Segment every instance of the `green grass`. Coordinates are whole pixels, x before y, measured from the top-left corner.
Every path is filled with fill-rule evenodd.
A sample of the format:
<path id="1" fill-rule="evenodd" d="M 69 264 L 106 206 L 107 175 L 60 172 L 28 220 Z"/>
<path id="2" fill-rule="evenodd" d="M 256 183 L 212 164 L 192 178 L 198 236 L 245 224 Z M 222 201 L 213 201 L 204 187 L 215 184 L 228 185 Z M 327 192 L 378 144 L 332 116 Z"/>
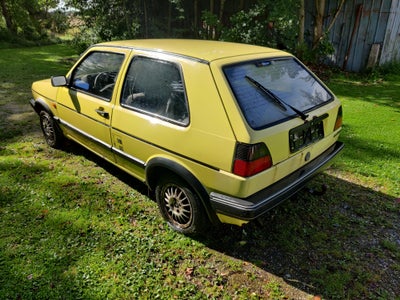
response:
<path id="1" fill-rule="evenodd" d="M 369 185 L 373 188 L 396 197 L 400 195 L 400 108 L 400 101 L 399 97 L 400 87 L 400 76 L 395 80 L 387 82 L 366 82 L 341 76 L 334 79 L 330 84 L 336 95 L 342 100 L 344 109 L 344 121 L 343 134 L 341 140 L 347 144 L 339 167 L 342 171 L 346 171 L 364 183 Z"/>
<path id="2" fill-rule="evenodd" d="M 74 143 L 62 151 L 49 148 L 40 134 L 38 118 L 28 104 L 31 82 L 57 74 L 65 74 L 72 62 L 73 51 L 64 45 L 0 50 L 0 299 L 209 299 L 310 299 L 315 294 L 327 299 L 399 299 L 400 274 L 399 175 L 399 110 L 400 78 L 393 76 L 387 81 L 364 82 L 357 77 L 335 76 L 328 85 L 343 101 L 345 121 L 341 138 L 347 144 L 344 152 L 329 171 L 313 180 L 308 186 L 317 191 L 322 183 L 329 187 L 327 192 L 320 196 L 303 191 L 258 220 L 243 227 L 222 226 L 205 237 L 194 239 L 176 233 L 167 227 L 159 215 L 156 204 L 143 185 Z"/>

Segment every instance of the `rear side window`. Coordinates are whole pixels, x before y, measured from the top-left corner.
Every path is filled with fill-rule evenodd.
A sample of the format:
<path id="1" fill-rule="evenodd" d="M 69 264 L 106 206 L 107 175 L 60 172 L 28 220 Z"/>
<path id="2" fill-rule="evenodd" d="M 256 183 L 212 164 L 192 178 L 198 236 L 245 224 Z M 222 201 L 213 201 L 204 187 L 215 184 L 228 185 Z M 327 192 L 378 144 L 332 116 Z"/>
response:
<path id="1" fill-rule="evenodd" d="M 161 60 L 142 57 L 135 57 L 130 64 L 124 83 L 121 101 L 121 105 L 127 108 L 158 117 L 174 123 L 185 125 L 189 124 L 189 116 L 188 107 L 185 95 L 183 83 L 180 70 L 176 64 Z"/>
<path id="2" fill-rule="evenodd" d="M 298 115 L 304 113 L 324 104 L 332 99 L 332 95 L 324 88 L 314 76 L 297 61 L 293 58 L 282 58 L 278 59 L 270 59 L 253 61 L 227 66 L 223 70 L 239 105 L 249 125 L 254 129 L 262 129 L 275 124 L 283 122 Z"/>

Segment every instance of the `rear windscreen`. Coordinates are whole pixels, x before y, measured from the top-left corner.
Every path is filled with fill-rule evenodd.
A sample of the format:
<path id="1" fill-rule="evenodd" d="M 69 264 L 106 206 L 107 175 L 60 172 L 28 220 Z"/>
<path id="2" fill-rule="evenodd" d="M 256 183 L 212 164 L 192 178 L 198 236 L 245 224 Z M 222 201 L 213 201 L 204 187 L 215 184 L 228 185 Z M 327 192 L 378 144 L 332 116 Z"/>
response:
<path id="1" fill-rule="evenodd" d="M 295 59 L 290 57 L 285 58 L 251 61 L 224 67 L 223 70 L 239 105 L 249 125 L 254 129 L 261 129 L 284 121 L 302 114 L 324 104 L 332 99 L 332 96 L 309 71 Z"/>

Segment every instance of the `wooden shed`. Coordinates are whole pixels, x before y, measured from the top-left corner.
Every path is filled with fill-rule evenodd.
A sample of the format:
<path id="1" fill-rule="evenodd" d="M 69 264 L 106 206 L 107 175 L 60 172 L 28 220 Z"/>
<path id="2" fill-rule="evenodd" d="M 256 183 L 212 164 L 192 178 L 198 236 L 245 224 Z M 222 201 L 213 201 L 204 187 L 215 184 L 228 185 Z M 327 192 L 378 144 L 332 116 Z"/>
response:
<path id="1" fill-rule="evenodd" d="M 391 61 L 400 61 L 400 0 L 346 0 L 329 34 L 329 39 L 333 45 L 335 52 L 329 57 L 332 63 L 346 70 L 358 72 L 366 68 L 384 64 Z M 324 20 L 326 27 L 333 17 L 339 5 L 340 0 L 328 0 L 326 3 L 326 14 L 327 18 Z M 306 24 L 312 24 L 315 10 L 313 6 L 314 1 L 306 1 Z"/>

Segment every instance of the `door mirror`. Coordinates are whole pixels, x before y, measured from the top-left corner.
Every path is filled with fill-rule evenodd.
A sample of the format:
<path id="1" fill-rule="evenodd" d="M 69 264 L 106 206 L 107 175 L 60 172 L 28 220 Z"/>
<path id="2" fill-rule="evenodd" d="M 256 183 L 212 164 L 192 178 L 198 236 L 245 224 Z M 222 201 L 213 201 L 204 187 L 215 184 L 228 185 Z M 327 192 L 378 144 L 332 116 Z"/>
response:
<path id="1" fill-rule="evenodd" d="M 52 76 L 51 78 L 51 82 L 54 87 L 66 86 L 68 84 L 67 79 L 65 76 Z"/>

